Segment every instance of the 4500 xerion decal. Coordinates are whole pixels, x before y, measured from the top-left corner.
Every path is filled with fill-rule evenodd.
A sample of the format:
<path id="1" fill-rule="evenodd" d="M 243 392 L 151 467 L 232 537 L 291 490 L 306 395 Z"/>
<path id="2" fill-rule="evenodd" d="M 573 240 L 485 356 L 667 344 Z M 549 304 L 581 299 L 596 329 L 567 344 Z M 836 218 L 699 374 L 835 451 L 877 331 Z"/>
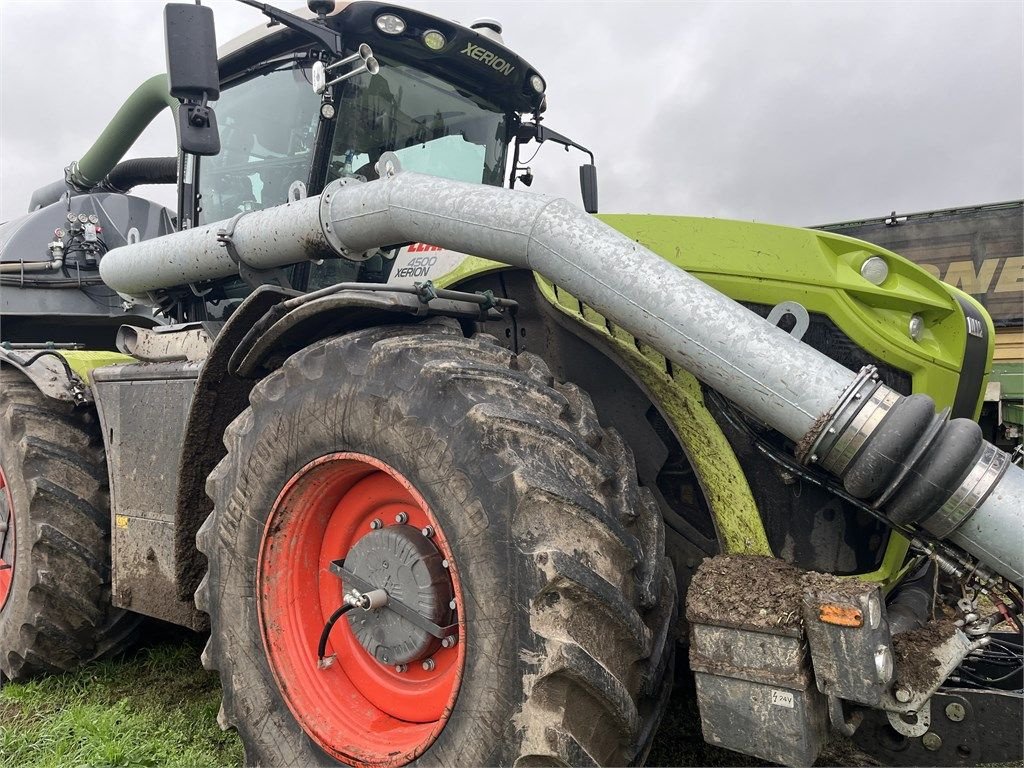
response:
<path id="1" fill-rule="evenodd" d="M 390 274 L 388 283 L 394 285 L 412 285 L 417 282 L 437 279 L 456 269 L 461 262 L 468 257 L 466 254 L 443 249 L 437 246 L 420 243 L 415 243 L 405 248 L 403 248 L 395 258 L 395 263 Z"/>

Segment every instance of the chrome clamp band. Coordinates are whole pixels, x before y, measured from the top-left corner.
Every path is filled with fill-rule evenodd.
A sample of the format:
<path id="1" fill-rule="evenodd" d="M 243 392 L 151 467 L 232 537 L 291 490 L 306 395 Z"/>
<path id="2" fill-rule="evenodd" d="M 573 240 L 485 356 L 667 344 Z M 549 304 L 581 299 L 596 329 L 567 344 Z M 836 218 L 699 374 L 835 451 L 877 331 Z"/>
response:
<path id="1" fill-rule="evenodd" d="M 877 369 L 869 364 L 861 369 L 840 396 L 836 406 L 829 412 L 819 418 L 819 422 L 823 422 L 819 428 L 818 434 L 807 448 L 797 447 L 797 459 L 804 464 L 817 462 L 820 456 L 827 454 L 831 449 L 837 437 L 844 429 L 853 414 L 844 414 L 849 404 L 856 399 L 864 399 L 865 393 L 861 391 L 866 383 L 877 387 Z M 808 439 L 806 436 L 801 444 Z M 808 436 L 814 431 L 813 427 Z"/>
<path id="2" fill-rule="evenodd" d="M 863 445 L 896 403 L 902 398 L 900 394 L 880 383 L 867 398 L 866 402 L 858 409 L 846 427 L 839 434 L 827 452 L 819 458 L 821 466 L 833 474 L 841 476 Z"/>
<path id="3" fill-rule="evenodd" d="M 981 504 L 1006 470 L 1009 463 L 1009 455 L 985 441 L 980 457 L 958 488 L 937 512 L 924 521 L 925 527 L 938 538 L 946 538 L 959 528 Z"/>

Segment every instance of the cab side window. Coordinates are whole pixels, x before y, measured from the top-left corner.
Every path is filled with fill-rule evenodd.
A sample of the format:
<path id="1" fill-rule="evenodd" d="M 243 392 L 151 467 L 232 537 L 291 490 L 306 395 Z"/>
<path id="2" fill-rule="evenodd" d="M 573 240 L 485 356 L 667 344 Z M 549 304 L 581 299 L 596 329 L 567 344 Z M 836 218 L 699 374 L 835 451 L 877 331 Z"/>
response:
<path id="1" fill-rule="evenodd" d="M 249 79 L 223 91 L 216 107 L 222 148 L 219 155 L 203 160 L 200 173 L 202 222 L 209 223 L 230 218 L 239 213 L 275 206 L 287 202 L 289 188 L 294 181 L 308 182 L 318 118 L 319 98 L 310 88 L 307 71 L 294 64 L 288 64 Z"/>

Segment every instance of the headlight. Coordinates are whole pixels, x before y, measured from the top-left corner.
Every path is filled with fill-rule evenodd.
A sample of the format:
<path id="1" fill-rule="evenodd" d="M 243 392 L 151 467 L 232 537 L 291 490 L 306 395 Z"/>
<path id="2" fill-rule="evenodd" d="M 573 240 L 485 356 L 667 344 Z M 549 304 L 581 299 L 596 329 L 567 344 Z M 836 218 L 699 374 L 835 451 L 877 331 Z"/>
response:
<path id="1" fill-rule="evenodd" d="M 535 74 L 530 77 L 530 83 L 535 92 L 539 94 L 544 92 L 545 88 L 545 82 L 539 75 Z"/>
<path id="2" fill-rule="evenodd" d="M 436 30 L 428 30 L 423 34 L 422 39 L 425 46 L 430 49 L 436 51 L 441 50 L 446 45 L 447 41 L 444 35 L 440 32 Z"/>
<path id="3" fill-rule="evenodd" d="M 908 331 L 910 338 L 916 342 L 920 341 L 924 334 L 925 326 L 925 321 L 921 315 L 915 314 L 911 316 L 909 323 Z"/>
<path id="4" fill-rule="evenodd" d="M 402 18 L 394 14 L 389 13 L 380 15 L 375 19 L 375 23 L 378 29 L 385 34 L 396 35 L 403 33 L 406 28 L 406 23 Z"/>
<path id="5" fill-rule="evenodd" d="M 863 263 L 860 269 L 860 274 L 869 282 L 877 286 L 881 284 L 888 278 L 889 270 L 886 260 L 879 256 L 872 256 Z"/>

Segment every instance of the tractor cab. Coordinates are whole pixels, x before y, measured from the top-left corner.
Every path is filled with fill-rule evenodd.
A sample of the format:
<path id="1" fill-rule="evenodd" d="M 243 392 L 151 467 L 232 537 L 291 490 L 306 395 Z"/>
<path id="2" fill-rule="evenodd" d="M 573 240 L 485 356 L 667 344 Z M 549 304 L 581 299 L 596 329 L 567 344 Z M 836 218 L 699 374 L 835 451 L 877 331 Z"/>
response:
<path id="1" fill-rule="evenodd" d="M 218 50 L 219 92 L 215 106 L 220 151 L 201 160 L 183 146 L 184 171 L 179 180 L 179 219 L 206 225 L 317 193 L 337 179 L 376 180 L 376 163 L 386 151 L 395 153 L 403 168 L 453 180 L 498 186 L 515 184 L 520 144 L 551 141 L 589 151 L 540 124 L 545 106 L 545 81 L 537 70 L 503 44 L 501 24 L 486 18 L 464 26 L 425 13 L 378 2 L 328 3 L 313 1 L 307 14 L 294 15 L 253 2 L 273 20 L 270 33 L 264 26 L 231 41 Z M 393 266 L 395 251 L 379 253 L 361 264 L 334 259 L 290 268 L 285 276 L 290 287 L 312 291 L 343 281 L 385 282 Z M 239 279 L 211 285 L 207 300 L 229 299 L 227 306 L 248 294 L 252 286 Z M 176 61 L 203 55 L 187 40 L 181 49 L 168 48 L 172 80 Z M 596 212 L 596 184 L 592 159 L 586 170 L 585 207 Z"/>
<path id="2" fill-rule="evenodd" d="M 253 42 L 250 34 L 221 47 L 219 65 L 223 90 L 216 105 L 221 141 L 220 153 L 203 162 L 199 187 L 202 197 L 200 221 L 218 221 L 246 211 L 285 203 L 291 195 L 315 194 L 328 182 L 338 178 L 375 179 L 374 166 L 384 152 L 395 152 L 406 168 L 452 179 L 501 186 L 504 177 L 507 149 L 524 113 L 538 113 L 543 105 L 544 82 L 537 71 L 501 43 L 499 24 L 484 20 L 470 29 L 423 13 L 374 2 L 355 2 L 321 18 L 320 25 L 336 33 L 340 49 L 328 51 L 304 29 L 318 22 L 305 21 L 295 28 L 284 27 Z"/>

